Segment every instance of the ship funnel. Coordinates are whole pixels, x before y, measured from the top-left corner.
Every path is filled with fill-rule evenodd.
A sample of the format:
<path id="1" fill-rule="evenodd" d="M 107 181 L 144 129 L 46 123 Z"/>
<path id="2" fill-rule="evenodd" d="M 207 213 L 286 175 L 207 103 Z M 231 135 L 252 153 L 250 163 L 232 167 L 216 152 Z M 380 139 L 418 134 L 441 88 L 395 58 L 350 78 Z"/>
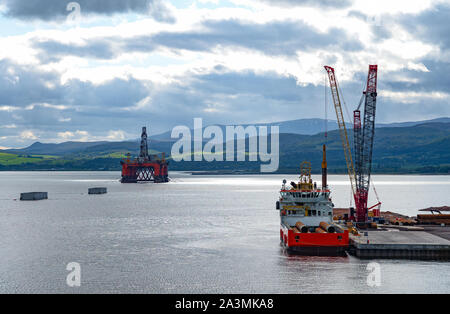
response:
<path id="1" fill-rule="evenodd" d="M 323 153 L 322 170 L 322 189 L 325 189 L 327 186 L 327 169 L 326 152 L 326 146 L 324 143 L 323 148 Z"/>

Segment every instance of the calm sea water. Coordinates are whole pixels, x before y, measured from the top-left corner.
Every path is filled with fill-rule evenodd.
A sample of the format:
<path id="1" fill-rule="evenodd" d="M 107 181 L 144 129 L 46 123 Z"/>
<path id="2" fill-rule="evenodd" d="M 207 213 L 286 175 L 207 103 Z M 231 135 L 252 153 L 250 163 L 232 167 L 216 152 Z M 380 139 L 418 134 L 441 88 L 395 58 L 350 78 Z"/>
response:
<path id="1" fill-rule="evenodd" d="M 275 204 L 282 179 L 295 180 L 295 175 L 209 176 L 193 176 L 181 173 L 171 173 L 172 182 L 165 184 L 119 184 L 119 172 L 0 172 L 0 293 L 92 293 L 96 292 L 117 293 L 338 293 L 450 292 L 450 263 L 392 260 L 376 260 L 381 266 L 381 287 L 367 286 L 367 262 L 355 258 L 293 257 L 285 254 L 279 245 L 279 219 Z M 450 204 L 450 176 L 374 176 L 375 185 L 383 204 L 382 209 L 412 215 L 420 208 Z M 349 206 L 350 197 L 347 176 L 329 176 L 335 207 Z M 81 266 L 81 287 L 71 288 L 66 285 L 66 264 L 77 261 Z M 27 191 L 49 191 L 49 200 L 34 202 L 19 202 L 19 193 Z M 107 195 L 87 195 L 87 188 L 95 186 L 107 186 Z"/>

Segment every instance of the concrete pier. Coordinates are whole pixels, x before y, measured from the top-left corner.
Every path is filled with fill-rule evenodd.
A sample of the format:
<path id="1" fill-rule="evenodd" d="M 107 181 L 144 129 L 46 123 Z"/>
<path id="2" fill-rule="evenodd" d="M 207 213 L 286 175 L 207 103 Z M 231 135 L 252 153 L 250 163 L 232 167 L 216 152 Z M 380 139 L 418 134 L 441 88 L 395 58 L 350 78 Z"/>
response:
<path id="1" fill-rule="evenodd" d="M 20 196 L 20 200 L 23 201 L 39 200 L 48 199 L 48 193 L 46 192 L 27 192 L 25 193 L 21 193 Z"/>
<path id="2" fill-rule="evenodd" d="M 367 231 L 368 236 L 364 236 L 364 232 L 360 236 L 350 235 L 350 254 L 354 255 L 360 258 L 378 258 L 413 259 L 438 260 L 450 260 L 450 241 L 440 237 L 424 231 Z"/>
<path id="3" fill-rule="evenodd" d="M 89 188 L 88 190 L 88 194 L 106 194 L 107 192 L 107 188 L 105 187 L 96 187 L 92 188 Z"/>

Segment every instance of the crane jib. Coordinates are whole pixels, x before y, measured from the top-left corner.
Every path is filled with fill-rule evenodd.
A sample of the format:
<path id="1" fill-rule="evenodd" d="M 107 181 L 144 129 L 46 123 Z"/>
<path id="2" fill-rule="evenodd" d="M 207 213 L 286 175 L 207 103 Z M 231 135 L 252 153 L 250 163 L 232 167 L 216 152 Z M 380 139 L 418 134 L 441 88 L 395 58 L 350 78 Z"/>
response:
<path id="1" fill-rule="evenodd" d="M 333 67 L 325 66 L 329 78 L 331 91 L 336 112 L 340 134 L 349 176 L 355 201 L 356 213 L 356 222 L 366 222 L 368 217 L 367 203 L 369 190 L 371 170 L 375 124 L 376 101 L 377 93 L 377 65 L 369 65 L 369 70 L 366 87 L 364 94 L 365 101 L 364 104 L 364 112 L 363 121 L 361 121 L 361 113 L 358 108 L 354 112 L 353 130 L 354 134 L 354 164 L 353 161 L 349 141 L 338 90 L 338 85 Z"/>
<path id="2" fill-rule="evenodd" d="M 356 164 L 356 177 L 357 181 L 356 188 L 357 192 L 355 202 L 357 210 L 357 216 L 364 216 L 365 221 L 367 218 L 367 205 L 370 182 L 373 148 L 375 125 L 376 104 L 377 90 L 377 65 L 370 65 L 368 74 L 366 91 L 364 93 L 365 98 L 364 107 L 364 114 L 362 130 L 362 134 L 357 138 L 355 136 L 355 154 L 359 154 Z"/>
<path id="3" fill-rule="evenodd" d="M 334 68 L 328 66 L 324 66 L 328 74 L 330 85 L 333 101 L 335 108 L 339 130 L 344 152 L 346 163 L 351 185 L 353 195 L 356 196 L 356 182 L 354 166 L 350 147 L 348 137 L 347 131 L 341 104 L 339 95 L 338 86 L 335 74 Z"/>

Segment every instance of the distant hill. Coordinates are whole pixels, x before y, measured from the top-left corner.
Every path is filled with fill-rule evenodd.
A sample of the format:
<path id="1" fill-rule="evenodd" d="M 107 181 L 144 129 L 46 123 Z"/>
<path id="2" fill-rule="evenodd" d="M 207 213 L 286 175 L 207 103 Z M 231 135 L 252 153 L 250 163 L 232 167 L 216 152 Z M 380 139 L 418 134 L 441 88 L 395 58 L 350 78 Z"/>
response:
<path id="1" fill-rule="evenodd" d="M 63 155 L 67 154 L 81 151 L 90 147 L 109 143 L 107 142 L 76 142 L 70 141 L 68 142 L 64 142 L 59 144 L 47 143 L 36 142 L 28 147 L 21 149 L 9 149 L 4 151 L 10 153 L 27 154 L 36 154 L 59 155 Z"/>
<path id="2" fill-rule="evenodd" d="M 441 117 L 443 118 L 439 118 L 428 120 L 417 121 L 411 122 L 405 122 L 389 123 L 385 124 L 381 123 L 377 123 L 376 127 L 408 127 L 417 125 L 421 124 L 436 123 L 450 123 L 450 118 L 448 117 Z"/>
<path id="3" fill-rule="evenodd" d="M 450 173 L 450 123 L 427 123 L 410 127 L 388 127 L 376 129 L 373 160 L 373 173 Z M 314 135 L 280 134 L 280 162 L 279 173 L 297 173 L 301 161 L 311 161 L 313 171 L 319 174 L 321 165 L 321 147 L 324 142 L 324 133 Z M 243 162 L 227 163 L 187 162 L 173 163 L 172 169 L 182 170 L 237 171 L 259 171 L 259 163 Z M 336 130 L 328 133 L 327 152 L 328 165 L 330 173 L 346 173 L 346 166 L 339 131 Z M 352 132 L 349 132 L 350 141 L 353 142 Z"/>
<path id="4" fill-rule="evenodd" d="M 383 126 L 376 129 L 374 146 L 373 169 L 374 173 L 450 173 L 450 123 L 436 122 L 403 127 L 393 126 L 389 127 Z M 135 156 L 139 150 L 139 143 L 135 141 L 128 142 L 99 142 L 91 143 L 69 142 L 58 144 L 48 144 L 36 143 L 26 148 L 19 150 L 12 150 L 0 152 L 0 170 L 120 170 L 119 160 L 129 152 Z M 312 162 L 313 171 L 320 172 L 321 146 L 324 141 L 324 134 L 306 135 L 283 133 L 280 137 L 280 163 L 279 172 L 297 173 L 301 161 L 308 160 Z M 259 162 L 205 162 L 171 162 L 170 170 L 234 171 L 259 172 Z M 346 169 L 343 150 L 338 131 L 334 130 L 328 133 L 328 164 L 330 173 L 345 173 Z M 149 145 L 151 153 L 164 152 L 169 156 L 174 140 L 159 141 L 151 139 Z M 349 132 L 351 142 L 353 132 Z"/>
<path id="5" fill-rule="evenodd" d="M 312 135 L 322 133 L 325 131 L 325 124 L 328 131 L 338 130 L 338 123 L 334 120 L 328 120 L 316 118 L 311 119 L 301 119 L 277 122 L 269 123 L 256 123 L 251 125 L 264 126 L 279 126 L 280 133 L 285 133 L 307 135 Z M 394 127 L 409 127 L 421 124 L 430 123 L 450 123 L 450 118 L 445 117 L 430 120 L 406 122 L 388 123 L 377 123 L 376 128 Z M 161 141 L 171 141 L 171 130 L 163 133 L 151 136 L 150 139 Z M 353 125 L 350 123 L 346 123 L 347 129 L 352 129 Z M 225 133 L 225 125 L 218 125 Z M 246 127 L 251 124 L 247 124 L 243 127 Z"/>
<path id="6" fill-rule="evenodd" d="M 3 153 L 8 153 L 26 155 L 41 155 L 64 156 L 68 156 L 73 157 L 78 155 L 83 156 L 89 155 L 95 156 L 99 154 L 121 153 L 125 154 L 129 152 L 136 155 L 139 150 L 139 144 L 137 141 L 111 142 L 103 141 L 101 142 L 65 142 L 57 144 L 45 144 L 37 142 L 23 149 L 14 149 L 4 150 Z M 150 140 L 150 144 L 154 145 L 161 149 L 165 150 L 171 147 L 171 143 L 164 143 L 160 144 L 159 141 L 154 140 Z M 151 145 L 150 145 L 150 151 L 156 153 L 160 151 L 152 149 Z"/>

